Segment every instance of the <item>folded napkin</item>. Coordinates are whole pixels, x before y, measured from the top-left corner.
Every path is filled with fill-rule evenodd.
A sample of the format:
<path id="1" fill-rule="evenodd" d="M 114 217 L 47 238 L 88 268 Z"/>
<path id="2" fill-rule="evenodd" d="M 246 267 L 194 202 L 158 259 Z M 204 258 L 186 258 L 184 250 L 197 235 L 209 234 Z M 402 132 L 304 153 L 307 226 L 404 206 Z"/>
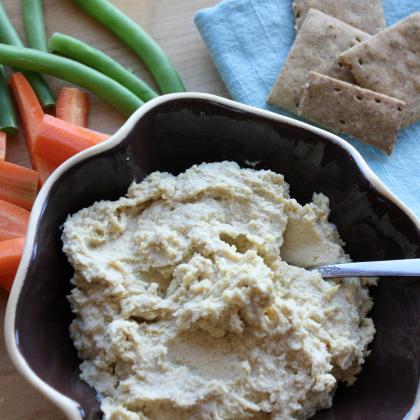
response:
<path id="1" fill-rule="evenodd" d="M 216 6 L 199 11 L 195 17 L 195 22 L 210 52 L 212 58 L 232 98 L 243 103 L 287 115 L 287 113 L 267 105 L 266 99 L 288 54 L 295 37 L 294 20 L 292 9 L 292 0 L 224 0 Z M 359 150 L 373 170 L 397 197 L 398 197 L 420 217 L 420 123 L 408 127 L 400 132 L 393 154 L 389 157 L 369 146 L 343 136 L 347 140 Z M 383 0 L 384 8 L 387 24 L 391 25 L 414 12 L 420 10 L 420 0 Z"/>

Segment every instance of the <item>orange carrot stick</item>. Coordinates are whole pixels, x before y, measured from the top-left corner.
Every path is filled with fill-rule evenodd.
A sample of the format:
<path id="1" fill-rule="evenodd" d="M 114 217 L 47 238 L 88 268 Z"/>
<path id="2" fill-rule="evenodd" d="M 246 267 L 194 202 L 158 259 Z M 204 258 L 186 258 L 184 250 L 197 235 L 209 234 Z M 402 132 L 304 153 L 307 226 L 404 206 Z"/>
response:
<path id="1" fill-rule="evenodd" d="M 29 211 L 15 205 L 2 200 L 0 200 L 0 241 L 4 241 L 6 240 L 13 239 L 25 236 L 28 224 L 30 214 Z"/>
<path id="2" fill-rule="evenodd" d="M 43 119 L 44 113 L 35 93 L 27 80 L 22 73 L 13 73 L 10 78 L 10 85 L 14 96 L 15 102 L 19 111 L 21 121 L 23 126 L 25 138 L 29 152 L 32 152 L 33 146 L 38 129 Z"/>
<path id="3" fill-rule="evenodd" d="M 39 156 L 36 154 L 32 152 L 31 159 L 33 167 L 38 173 L 39 175 L 39 188 L 44 184 L 47 179 L 56 168 L 55 166 L 51 165 Z"/>
<path id="4" fill-rule="evenodd" d="M 30 210 L 36 197 L 39 177 L 37 172 L 33 170 L 4 161 L 0 161 L 0 199 L 24 208 Z"/>
<path id="5" fill-rule="evenodd" d="M 6 156 L 6 139 L 7 135 L 5 132 L 1 131 L 0 132 L 0 161 L 4 161 Z"/>
<path id="6" fill-rule="evenodd" d="M 41 125 L 35 140 L 33 151 L 45 161 L 53 165 L 58 166 L 65 161 L 77 153 L 83 150 L 93 146 L 107 139 L 109 135 L 93 131 L 83 127 L 76 126 L 60 119 L 46 114 Z"/>
<path id="7" fill-rule="evenodd" d="M 83 127 L 88 127 L 89 107 L 89 97 L 87 93 L 78 88 L 68 87 L 62 87 L 59 94 L 56 105 L 56 117 L 75 125 Z"/>
<path id="8" fill-rule="evenodd" d="M 33 146 L 39 127 L 41 124 L 43 119 L 44 113 L 36 95 L 28 81 L 22 73 L 13 73 L 10 79 L 10 85 L 20 117 L 25 139 L 30 156 L 33 168 L 39 173 L 41 183 L 44 183 L 52 171 L 49 167 L 40 157 L 33 153 Z"/>
<path id="9" fill-rule="evenodd" d="M 24 246 L 25 240 L 24 238 L 18 238 L 0 242 L 0 286 L 4 287 L 6 290 L 10 290 L 12 282 L 18 268 L 21 258 Z"/>

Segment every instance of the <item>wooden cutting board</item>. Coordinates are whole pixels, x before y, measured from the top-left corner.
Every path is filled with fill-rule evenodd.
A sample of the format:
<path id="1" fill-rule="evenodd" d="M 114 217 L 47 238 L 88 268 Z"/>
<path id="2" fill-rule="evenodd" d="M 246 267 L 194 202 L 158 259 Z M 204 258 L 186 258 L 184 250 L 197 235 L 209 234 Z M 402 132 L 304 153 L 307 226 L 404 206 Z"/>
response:
<path id="1" fill-rule="evenodd" d="M 219 0 L 112 0 L 115 5 L 119 7 L 151 34 L 160 44 L 172 59 L 189 91 L 206 92 L 224 96 L 228 96 L 212 63 L 205 46 L 193 23 L 193 15 L 200 9 L 214 5 Z M 45 16 L 48 36 L 57 31 L 72 35 L 104 51 L 154 86 L 153 81 L 137 57 L 107 30 L 85 15 L 69 0 L 45 0 Z M 6 353 L 2 332 L 0 338 L 0 419 L 15 420 L 38 418 L 45 420 L 61 420 L 65 417 L 48 401 L 30 386 L 25 381 L 16 371 Z M 122 125 L 126 119 L 105 103 L 91 95 L 90 128 L 112 134 Z M 18 136 L 8 140 L 7 160 L 25 166 L 30 166 L 23 139 Z M 20 9 L 20 2 L 16 0 L 4 0 L 3 3 L 16 28 L 23 37 Z M 0 325 L 3 325 L 4 313 L 7 301 L 7 294 L 0 290 Z M 54 79 L 48 79 L 56 90 L 64 84 Z"/>

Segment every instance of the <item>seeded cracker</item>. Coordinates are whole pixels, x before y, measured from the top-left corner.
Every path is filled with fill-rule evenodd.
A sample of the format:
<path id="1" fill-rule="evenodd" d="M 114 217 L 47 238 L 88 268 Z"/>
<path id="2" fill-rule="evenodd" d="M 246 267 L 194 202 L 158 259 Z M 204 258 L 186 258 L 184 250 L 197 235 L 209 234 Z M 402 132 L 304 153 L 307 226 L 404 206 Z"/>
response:
<path id="1" fill-rule="evenodd" d="M 310 9 L 303 25 L 297 36 L 287 59 L 269 96 L 268 101 L 271 105 L 283 108 L 293 113 L 297 113 L 297 109 L 309 71 L 315 71 L 342 80 L 352 82 L 353 79 L 350 72 L 343 66 L 339 67 L 338 60 L 339 54 L 371 36 L 317 10 Z"/>
<path id="2" fill-rule="evenodd" d="M 407 104 L 404 116 L 403 126 L 413 123 L 420 119 L 420 13 L 415 13 L 391 27 L 381 32 L 368 40 L 344 53 L 340 56 L 340 60 L 348 67 L 359 85 L 403 100 Z"/>
<path id="3" fill-rule="evenodd" d="M 299 114 L 335 132 L 343 132 L 351 135 L 370 145 L 377 147 L 389 155 L 391 154 L 396 140 L 397 134 L 402 122 L 405 103 L 394 98 L 366 89 L 314 72 L 310 72 L 299 108 Z"/>
<path id="4" fill-rule="evenodd" d="M 314 8 L 319 10 L 324 13 L 334 17 L 344 22 L 368 33 L 375 34 L 386 27 L 383 9 L 381 0 L 294 0 L 293 5 L 296 23 L 296 28 L 299 29 L 303 22 L 309 9 Z"/>

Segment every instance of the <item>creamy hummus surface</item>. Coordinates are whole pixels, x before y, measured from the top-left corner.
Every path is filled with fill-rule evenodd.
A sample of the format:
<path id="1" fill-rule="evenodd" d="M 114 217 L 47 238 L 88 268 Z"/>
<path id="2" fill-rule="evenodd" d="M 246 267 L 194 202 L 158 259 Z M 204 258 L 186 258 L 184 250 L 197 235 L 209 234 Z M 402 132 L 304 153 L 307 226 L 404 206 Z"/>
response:
<path id="1" fill-rule="evenodd" d="M 348 261 L 335 226 L 328 222 L 329 202 L 323 194 L 314 194 L 312 202 L 303 206 L 289 196 L 289 188 L 282 175 L 263 170 L 241 169 L 234 162 L 196 165 L 178 176 L 156 172 L 129 188 L 127 196 L 116 201 L 99 202 L 69 217 L 64 226 L 63 238 L 64 250 L 75 271 L 70 301 L 76 317 L 71 326 L 71 336 L 82 360 L 80 377 L 98 391 L 105 419 L 303 419 L 312 416 L 317 410 L 331 406 L 333 395 L 339 381 L 352 385 L 368 353 L 367 346 L 374 337 L 373 321 L 366 316 L 372 306 L 367 287 L 359 279 L 323 280 L 320 275 L 302 268 L 321 264 Z"/>

